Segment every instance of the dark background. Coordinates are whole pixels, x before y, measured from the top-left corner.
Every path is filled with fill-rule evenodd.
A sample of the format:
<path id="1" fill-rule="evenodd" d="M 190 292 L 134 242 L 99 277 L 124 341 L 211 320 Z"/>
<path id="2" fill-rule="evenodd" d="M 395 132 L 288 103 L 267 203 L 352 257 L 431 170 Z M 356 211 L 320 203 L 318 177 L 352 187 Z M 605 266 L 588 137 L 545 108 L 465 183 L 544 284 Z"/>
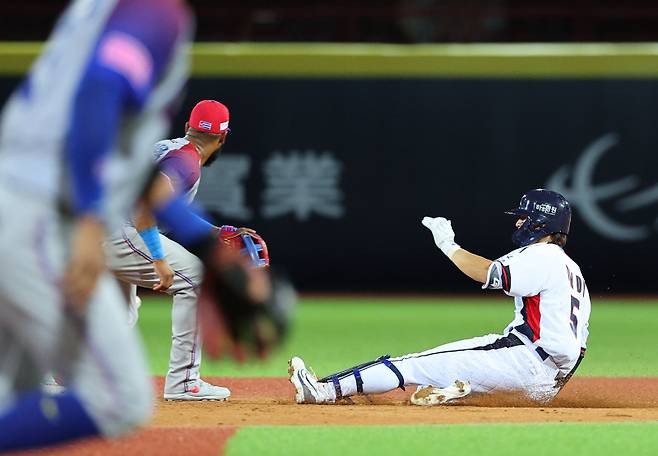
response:
<path id="1" fill-rule="evenodd" d="M 396 42 L 403 43 L 442 42 L 629 41 L 658 41 L 658 4 L 653 0 L 366 0 L 357 1 L 337 0 L 196 0 L 187 2 L 193 5 L 197 14 L 198 28 L 197 39 L 204 41 L 279 41 Z M 0 16 L 3 20 L 0 29 L 0 40 L 44 40 L 57 15 L 68 2 L 64 0 L 32 0 L 10 1 L 0 2 Z"/>
<path id="2" fill-rule="evenodd" d="M 493 259 L 512 249 L 510 237 L 514 221 L 501 213 L 516 204 L 524 190 L 544 186 L 559 168 L 569 173 L 587 147 L 602 138 L 614 138 L 615 143 L 597 162 L 593 176 L 593 186 L 634 178 L 630 188 L 601 200 L 593 208 L 618 223 L 643 227 L 649 233 L 644 239 L 627 242 L 604 235 L 584 213 L 581 202 L 591 196 L 592 186 L 566 194 L 574 203 L 573 232 L 566 250 L 581 266 L 592 292 L 658 292 L 655 263 L 658 246 L 655 197 L 634 210 L 620 209 L 623 198 L 654 189 L 658 168 L 656 110 L 658 103 L 658 82 L 646 79 L 548 80 L 442 79 L 372 80 L 362 79 L 193 79 L 171 135 L 180 136 L 185 117 L 197 99 L 216 98 L 230 106 L 232 132 L 224 152 L 225 160 L 237 156 L 251 163 L 242 182 L 250 217 L 236 218 L 217 209 L 218 221 L 254 227 L 268 239 L 274 264 L 284 264 L 303 290 L 390 291 L 459 291 L 476 289 L 435 248 L 430 233 L 419 224 L 423 215 L 451 217 L 460 245 Z M 198 17 L 198 40 L 234 41 L 491 42 L 658 41 L 658 4 L 652 1 L 475 1 L 390 0 L 356 1 L 193 1 Z M 292 214 L 263 218 L 265 182 L 262 168 L 276 152 L 285 157 L 328 155 L 342 166 L 336 188 L 342 194 L 340 219 L 313 213 L 304 221 Z M 66 0 L 1 2 L 0 40 L 44 40 Z M 200 197 L 207 206 L 216 206 L 209 184 L 222 168 L 222 161 L 207 171 Z M 0 78 L 0 103 L 8 95 L 18 79 Z"/>
<path id="3" fill-rule="evenodd" d="M 658 82 L 647 80 L 325 80 L 192 79 L 182 108 L 170 136 L 181 136 L 186 114 L 198 99 L 219 98 L 231 108 L 231 135 L 219 161 L 205 172 L 199 200 L 210 208 L 214 205 L 215 192 L 203 192 L 222 168 L 222 159 L 241 155 L 252 161 L 248 174 L 241 180 L 251 217 L 237 218 L 215 210 L 218 222 L 256 228 L 269 242 L 273 263 L 285 266 L 303 290 L 386 291 L 465 291 L 474 289 L 434 245 L 430 232 L 419 224 L 424 215 L 452 218 L 458 244 L 491 259 L 514 249 L 510 240 L 514 220 L 502 212 L 516 205 L 525 190 L 543 186 L 562 165 L 572 167 L 589 144 L 610 133 L 618 139 L 596 165 L 592 184 L 600 185 L 635 175 L 636 187 L 598 203 L 605 215 L 621 223 L 646 227 L 651 234 L 644 240 L 629 242 L 607 238 L 585 222 L 579 204 L 574 204 L 574 217 L 567 252 L 579 263 L 592 292 L 658 292 L 655 263 L 658 252 L 657 199 L 636 210 L 622 211 L 615 205 L 623 198 L 658 185 L 657 122 Z M 309 150 L 314 157 L 326 152 L 342 164 L 336 187 L 342 194 L 343 217 L 333 219 L 315 211 L 304 221 L 292 212 L 272 218 L 263 217 L 265 180 L 262 166 L 276 153 L 305 155 Z M 0 79 L 0 101 L 4 101 L 17 79 Z M 570 198 L 583 198 L 581 194 L 566 194 Z"/>
<path id="4" fill-rule="evenodd" d="M 567 252 L 580 264 L 592 292 L 658 292 L 655 263 L 658 246 L 656 201 L 635 210 L 621 212 L 616 205 L 622 198 L 656 185 L 658 131 L 655 112 L 658 101 L 658 83 L 647 80 L 286 80 L 192 79 L 186 100 L 171 135 L 181 135 L 184 116 L 199 98 L 217 98 L 232 108 L 231 133 L 223 156 L 245 155 L 251 159 L 251 169 L 243 181 L 251 217 L 236 219 L 218 212 L 220 222 L 254 227 L 269 241 L 273 262 L 284 265 L 304 290 L 419 291 L 461 291 L 474 289 L 434 246 L 431 235 L 419 222 L 423 215 L 451 217 L 459 244 L 492 259 L 512 249 L 510 238 L 514 221 L 502 212 L 516 205 L 523 191 L 543 186 L 562 165 L 573 166 L 589 144 L 609 133 L 616 135 L 618 143 L 604 154 L 594 169 L 593 184 L 600 185 L 635 175 L 637 186 L 598 204 L 606 216 L 620 223 L 647 227 L 651 234 L 643 241 L 625 242 L 605 237 L 586 223 L 579 205 L 574 203 L 574 218 Z M 308 150 L 329 152 L 343 164 L 338 187 L 343 194 L 344 217 L 334 219 L 315 213 L 303 221 L 291 214 L 267 219 L 263 217 L 264 164 L 276 151 L 284 155 Z M 206 185 L 222 167 L 222 161 L 205 171 Z M 213 198 L 201 190 L 202 201 L 212 206 Z"/>
<path id="5" fill-rule="evenodd" d="M 434 246 L 430 232 L 419 224 L 423 215 L 445 216 L 453 219 L 458 243 L 492 259 L 512 249 L 510 238 L 514 221 L 501 212 L 516 205 L 523 191 L 544 186 L 561 165 L 573 166 L 585 148 L 604 134 L 616 134 L 619 142 L 606 153 L 595 168 L 594 183 L 601 184 L 636 175 L 639 185 L 625 196 L 658 184 L 657 123 L 658 83 L 650 81 L 371 80 L 193 80 L 185 110 L 202 97 L 216 97 L 232 107 L 232 133 L 224 152 L 252 156 L 252 169 L 247 180 L 248 203 L 256 215 L 251 220 L 228 220 L 253 226 L 270 240 L 273 260 L 289 268 L 298 282 L 308 289 L 454 291 L 472 288 Z M 574 204 L 573 232 L 567 251 L 580 265 L 592 291 L 605 292 L 658 292 L 655 263 L 658 252 L 657 202 L 631 212 L 617 211 L 615 196 L 599 205 L 612 218 L 622 223 L 649 226 L 652 234 L 644 241 L 622 242 L 604 237 L 587 225 Z M 258 216 L 263 191 L 262 164 L 274 151 L 309 150 L 332 152 L 343 164 L 340 186 L 344 194 L 344 218 L 332 219 L 315 214 L 306 222 L 291 215 L 266 220 Z"/>

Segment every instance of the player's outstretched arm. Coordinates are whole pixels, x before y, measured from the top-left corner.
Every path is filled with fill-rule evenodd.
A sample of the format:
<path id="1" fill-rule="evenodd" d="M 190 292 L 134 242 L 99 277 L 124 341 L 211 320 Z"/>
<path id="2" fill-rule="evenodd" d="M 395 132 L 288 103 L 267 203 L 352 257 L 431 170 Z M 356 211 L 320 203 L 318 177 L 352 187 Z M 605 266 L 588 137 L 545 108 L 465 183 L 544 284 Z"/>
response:
<path id="1" fill-rule="evenodd" d="M 436 245 L 463 273 L 478 282 L 483 283 L 487 282 L 487 274 L 492 262 L 492 261 L 463 249 L 454 241 L 455 235 L 451 225 L 451 221 L 441 217 L 424 217 L 421 223 L 431 231 Z"/>
<path id="2" fill-rule="evenodd" d="M 453 263 L 465 274 L 474 280 L 481 283 L 485 283 L 487 279 L 487 273 L 492 263 L 492 261 L 461 248 L 459 248 L 450 258 Z"/>

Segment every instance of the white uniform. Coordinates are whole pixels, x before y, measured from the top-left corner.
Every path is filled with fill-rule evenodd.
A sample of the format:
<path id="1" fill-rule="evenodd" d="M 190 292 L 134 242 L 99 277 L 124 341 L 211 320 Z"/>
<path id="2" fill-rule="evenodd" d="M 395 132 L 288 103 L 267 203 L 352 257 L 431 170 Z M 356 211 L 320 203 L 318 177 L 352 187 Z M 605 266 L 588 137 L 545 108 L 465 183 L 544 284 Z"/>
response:
<path id="1" fill-rule="evenodd" d="M 378 363 L 362 368 L 359 373 L 362 382 L 361 387 L 364 393 L 380 393 L 405 385 L 433 385 L 439 387 L 450 386 L 455 380 L 470 381 L 473 392 L 486 393 L 497 391 L 520 391 L 537 400 L 549 400 L 559 391 L 560 379 L 568 379 L 586 348 L 591 303 L 586 286 L 579 267 L 556 244 L 538 243 L 516 250 L 492 263 L 485 288 L 502 289 L 515 299 L 515 317 L 502 334 L 493 334 L 446 344 L 423 352 L 411 354 L 388 360 L 398 369 L 402 379 L 384 364 Z M 346 373 L 339 378 L 342 395 L 347 396 L 358 393 L 356 378 L 352 373 Z"/>
<path id="2" fill-rule="evenodd" d="M 499 259 L 492 266 L 492 271 L 500 271 L 500 287 L 515 300 L 515 317 L 505 330 L 504 334 L 512 333 L 524 336 L 554 361 L 560 368 L 563 375 L 571 371 L 585 349 L 589 332 L 588 327 L 591 305 L 589 294 L 580 269 L 564 252 L 558 245 L 547 243 L 539 243 L 518 249 Z M 495 274 L 490 274 L 490 283 L 484 286 L 496 289 Z"/>
<path id="3" fill-rule="evenodd" d="M 6 264 L 0 277 L 0 407 L 8 404 L 16 393 L 36 388 L 46 372 L 54 372 L 77 391 L 86 410 L 105 435 L 117 435 L 144 421 L 150 414 L 152 397 L 146 362 L 137 333 L 126 326 L 126 304 L 114 277 L 108 273 L 102 275 L 89 303 L 85 318 L 79 319 L 66 307 L 60 286 L 68 256 L 73 218 L 68 172 L 67 139 L 76 133 L 71 121 L 78 88 L 89 62 L 96 58 L 134 82 L 145 75 L 156 58 L 132 36 L 105 29 L 116 17 L 139 8 L 154 8 L 156 1 L 78 0 L 72 3 L 61 18 L 44 52 L 35 63 L 26 82 L 11 97 L 4 109 L 0 129 L 0 256 Z M 109 226 L 120 226 L 152 171 L 152 160 L 143 153 L 169 127 L 165 111 L 186 80 L 187 62 L 184 51 L 189 38 L 189 14 L 171 0 L 160 10 L 187 25 L 168 48 L 166 61 L 139 108 L 123 114 L 112 149 L 101 171 L 106 193 L 99 214 Z M 132 17 L 146 28 L 156 25 L 142 17 Z M 126 65 L 129 56 L 137 59 Z"/>
<path id="4" fill-rule="evenodd" d="M 184 393 L 194 388 L 200 378 L 200 368 L 202 352 L 197 322 L 197 289 L 201 282 L 203 269 L 200 260 L 179 244 L 161 234 L 160 238 L 167 262 L 175 272 L 173 285 L 166 292 L 173 296 L 172 319 L 172 341 L 169 364 L 164 391 L 166 395 Z M 106 251 L 108 266 L 119 279 L 130 284 L 131 301 L 136 302 L 138 286 L 150 289 L 160 281 L 154 269 L 149 251 L 136 229 L 130 225 L 126 225 L 111 237 L 106 244 Z M 172 182 L 173 186 L 191 203 L 196 195 L 200 180 L 200 158 L 193 144 L 183 138 L 159 141 L 155 146 L 155 161 L 168 166 L 163 170 Z"/>

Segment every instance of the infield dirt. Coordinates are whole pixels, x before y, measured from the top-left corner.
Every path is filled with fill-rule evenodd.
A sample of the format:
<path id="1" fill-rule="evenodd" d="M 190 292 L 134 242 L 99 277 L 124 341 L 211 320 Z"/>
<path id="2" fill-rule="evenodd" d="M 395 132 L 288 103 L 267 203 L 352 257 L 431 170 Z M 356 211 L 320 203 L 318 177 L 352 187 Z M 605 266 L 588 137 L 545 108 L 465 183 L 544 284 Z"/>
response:
<path id="1" fill-rule="evenodd" d="M 475 396 L 454 405 L 423 408 L 410 405 L 408 399 L 410 392 L 398 390 L 384 395 L 355 398 L 352 404 L 321 405 L 298 405 L 294 403 L 292 385 L 284 378 L 206 378 L 209 382 L 229 387 L 233 395 L 227 402 L 168 402 L 158 399 L 154 418 L 149 427 L 127 438 L 113 442 L 93 440 L 48 451 L 48 455 L 178 455 L 182 454 L 217 455 L 231 436 L 242 426 L 262 425 L 337 425 L 434 424 L 488 423 L 658 421 L 658 378 L 581 378 L 575 377 L 552 403 L 545 405 L 532 404 L 518 397 L 509 395 Z M 157 378 L 154 382 L 158 397 L 162 396 L 163 379 Z M 32 452 L 24 454 L 47 454 L 44 452 Z"/>

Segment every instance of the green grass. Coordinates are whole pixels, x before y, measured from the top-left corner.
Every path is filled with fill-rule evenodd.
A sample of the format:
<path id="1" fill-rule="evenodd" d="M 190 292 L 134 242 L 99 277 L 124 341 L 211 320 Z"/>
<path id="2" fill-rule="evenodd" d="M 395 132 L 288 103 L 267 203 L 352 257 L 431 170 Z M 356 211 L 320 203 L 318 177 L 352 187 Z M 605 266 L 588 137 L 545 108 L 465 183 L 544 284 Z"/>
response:
<path id="1" fill-rule="evenodd" d="M 579 455 L 658 455 L 658 423 L 617 423 L 613 424 L 561 423 L 529 424 L 380 426 L 376 427 L 362 426 L 266 426 L 242 428 L 228 443 L 226 452 L 228 456 L 243 455 L 346 455 L 465 455 L 508 456 L 518 454 L 528 454 L 534 456 Z"/>
<path id="2" fill-rule="evenodd" d="M 513 317 L 513 305 L 510 299 L 476 299 L 350 298 L 303 299 L 295 317 L 293 329 L 287 342 L 266 363 L 248 363 L 242 366 L 227 360 L 217 362 L 203 361 L 202 375 L 243 376 L 282 376 L 286 375 L 287 359 L 293 354 L 303 356 L 320 376 L 386 354 L 399 355 L 431 348 L 443 343 L 490 333 L 499 333 Z M 590 337 L 587 357 L 579 369 L 578 375 L 595 376 L 658 376 L 658 351 L 653 349 L 655 345 L 655 330 L 658 326 L 658 303 L 610 301 L 595 302 L 590 323 Z M 140 315 L 140 324 L 154 374 L 162 375 L 166 374 L 170 341 L 170 299 L 164 298 L 145 298 Z"/>
<path id="3" fill-rule="evenodd" d="M 576 455 L 658 455 L 658 422 L 646 423 L 570 423 L 385 426 L 257 426 L 241 428 L 228 443 L 226 454 L 231 455 L 336 455 L 471 455 L 504 456 L 524 451 L 535 456 Z M 388 353 L 395 355 L 423 350 L 447 342 L 502 330 L 513 317 L 512 300 L 496 299 L 374 299 L 302 299 L 289 339 L 267 362 L 239 366 L 229 361 L 202 363 L 203 375 L 246 376 L 285 376 L 288 356 L 300 354 L 322 375 Z M 600 376 L 658 376 L 658 351 L 654 350 L 655 329 L 658 325 L 658 302 L 595 301 L 591 319 L 588 355 L 579 371 L 579 375 Z M 170 300 L 166 298 L 144 299 L 140 322 L 154 374 L 166 373 L 170 340 Z"/>

